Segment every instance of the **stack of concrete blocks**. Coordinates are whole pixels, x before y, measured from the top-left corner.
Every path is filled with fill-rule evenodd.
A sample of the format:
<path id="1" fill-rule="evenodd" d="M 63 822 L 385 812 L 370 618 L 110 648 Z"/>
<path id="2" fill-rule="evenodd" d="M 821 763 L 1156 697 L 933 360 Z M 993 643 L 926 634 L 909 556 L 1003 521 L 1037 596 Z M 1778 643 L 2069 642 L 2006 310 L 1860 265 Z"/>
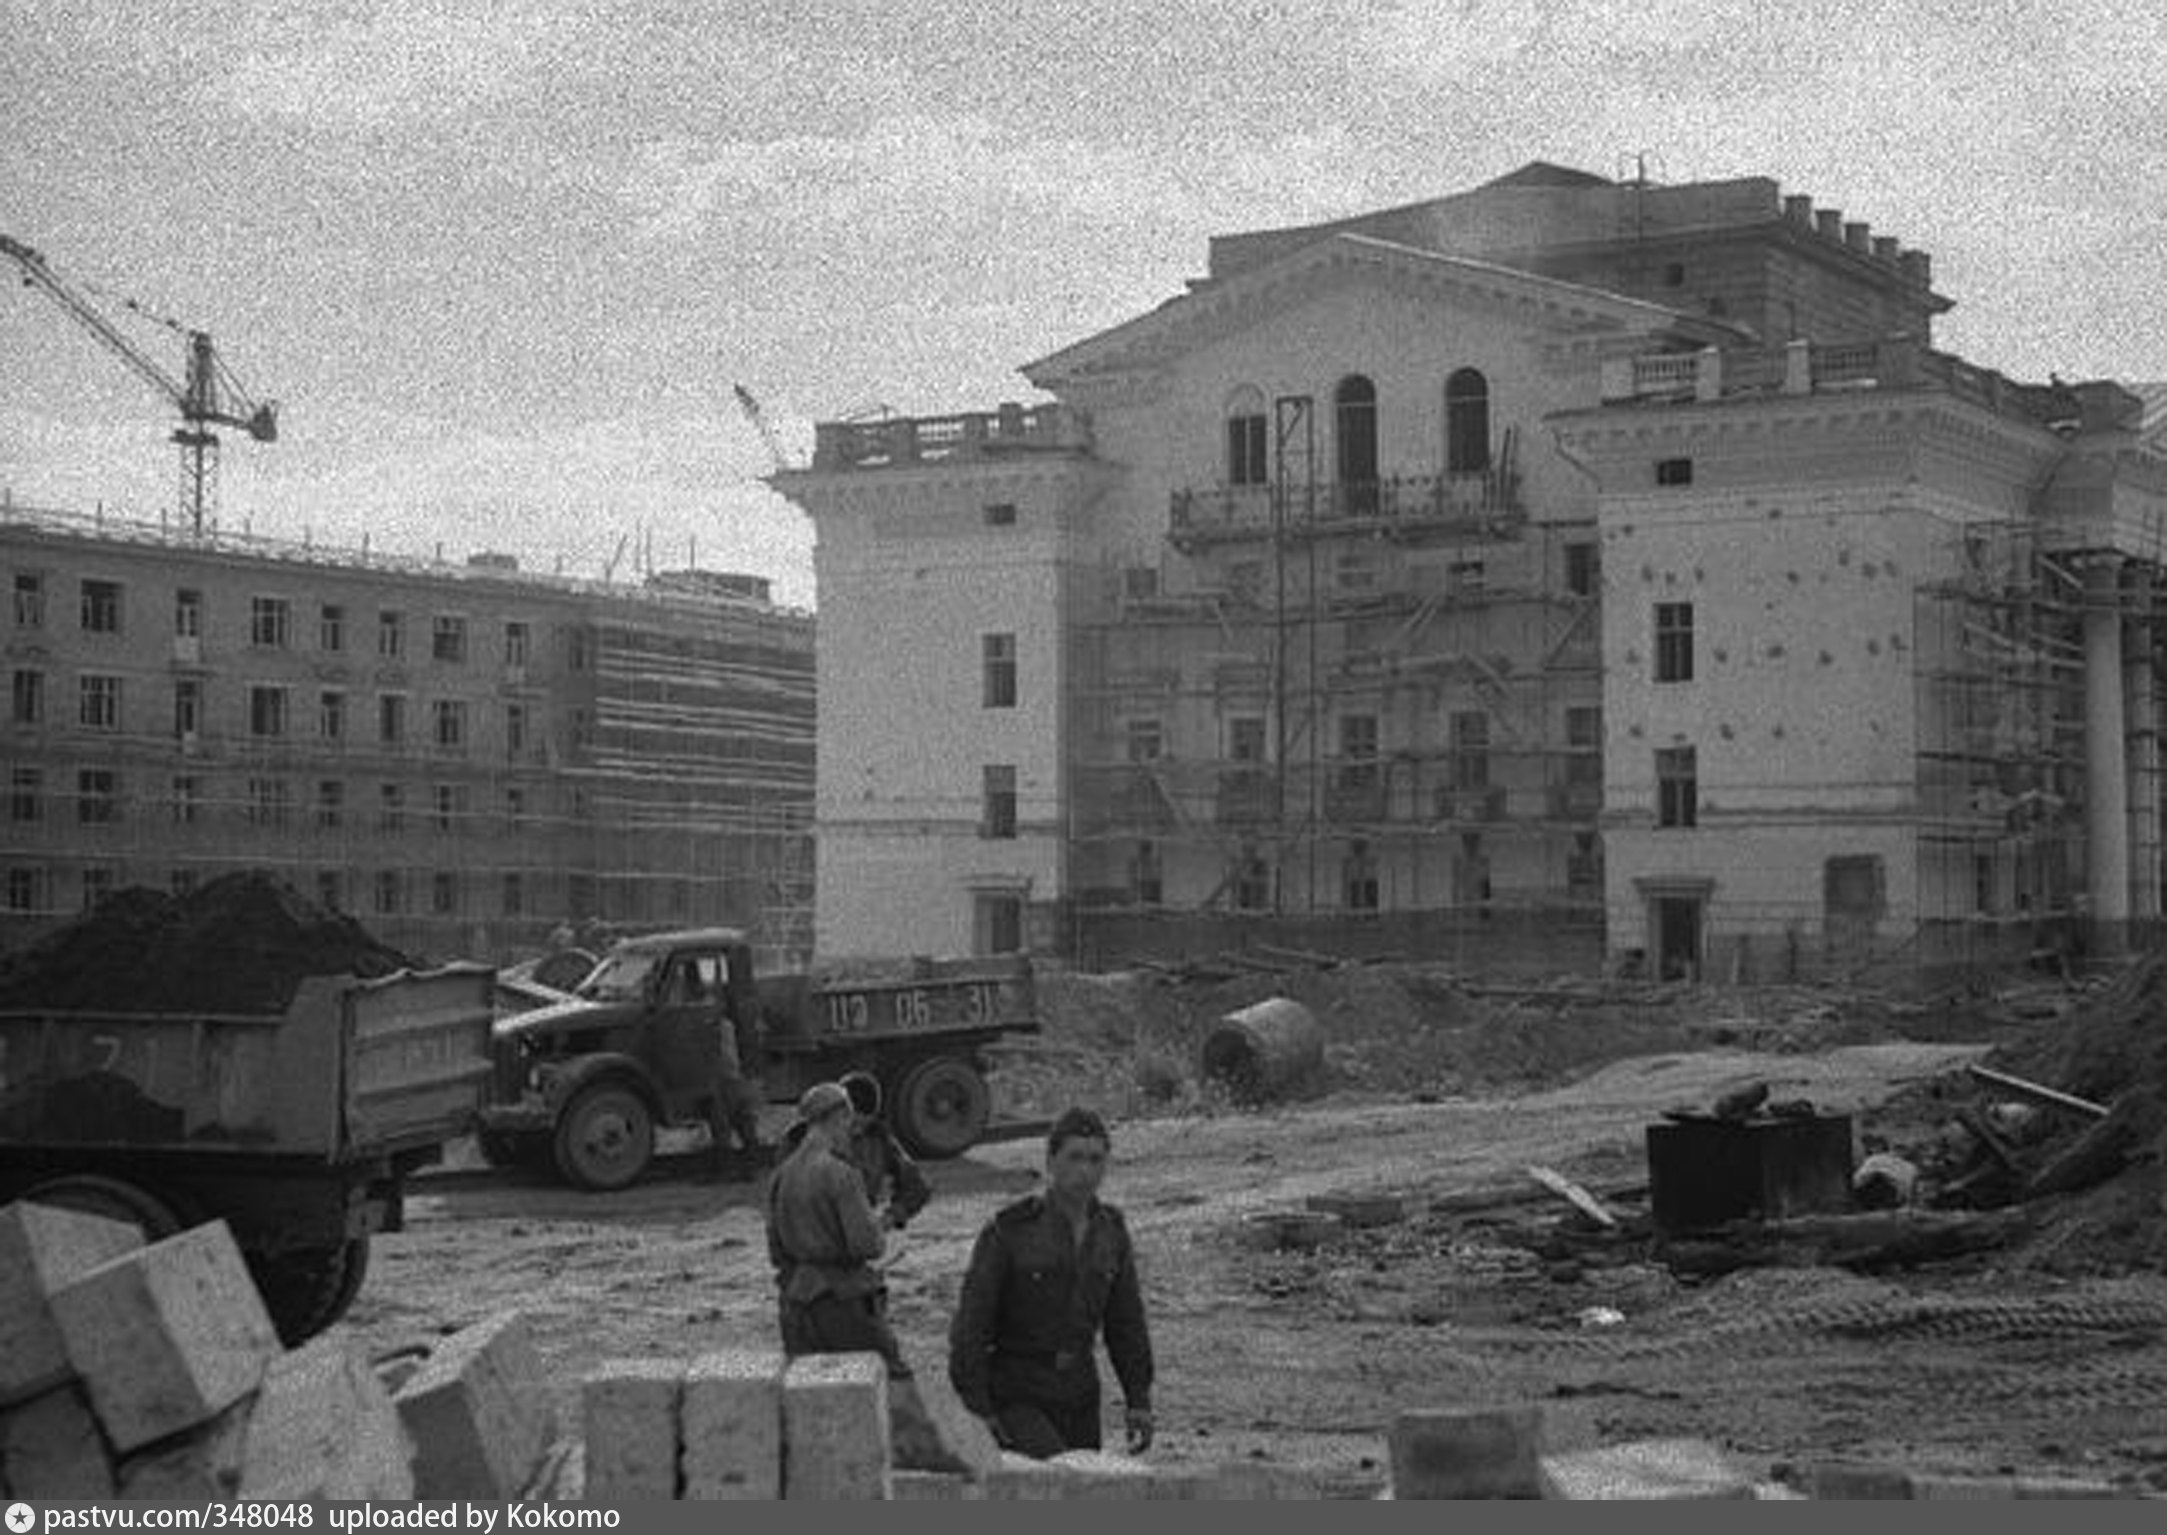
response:
<path id="1" fill-rule="evenodd" d="M 1499 1408 L 1411 1410 L 1397 1414 L 1389 1436 L 1391 1485 L 1381 1497 L 1394 1500 L 1422 1499 L 1701 1500 L 1755 1500 L 1755 1484 L 1715 1446 L 1691 1438 L 1651 1440 L 1556 1453 L 1547 1449 L 1544 1414 L 1539 1404 Z"/>
<path id="2" fill-rule="evenodd" d="M 0 1457 L 0 1476 L 10 1497 L 57 1499 L 401 1498 L 413 1495 L 407 1442 L 391 1400 L 344 1334 L 330 1333 L 286 1353 L 225 1224 L 200 1226 L 148 1246 L 130 1225 L 21 1202 L 0 1210 Z"/>

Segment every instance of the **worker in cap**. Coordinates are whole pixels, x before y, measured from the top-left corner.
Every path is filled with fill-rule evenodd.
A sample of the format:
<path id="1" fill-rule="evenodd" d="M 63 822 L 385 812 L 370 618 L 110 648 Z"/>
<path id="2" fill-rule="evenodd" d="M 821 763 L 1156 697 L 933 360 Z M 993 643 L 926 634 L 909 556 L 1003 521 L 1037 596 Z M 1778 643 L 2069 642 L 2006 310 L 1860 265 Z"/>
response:
<path id="1" fill-rule="evenodd" d="M 884 1092 L 878 1078 L 868 1071 L 853 1070 L 837 1080 L 851 1100 L 855 1120 L 845 1156 L 861 1174 L 868 1200 L 887 1229 L 902 1231 L 930 1200 L 931 1187 L 915 1160 L 905 1151 L 883 1117 Z M 806 1131 L 802 1118 L 786 1131 L 785 1145 L 793 1150 Z"/>
<path id="2" fill-rule="evenodd" d="M 1089 1110 L 1074 1107 L 1057 1118 L 1048 1136 L 1044 1191 L 1005 1206 L 982 1229 L 974 1246 L 950 1331 L 949 1377 L 962 1403 L 986 1422 L 1001 1444 L 1038 1459 L 1102 1445 L 1100 1384 L 1093 1351 L 1101 1335 L 1124 1396 L 1126 1447 L 1133 1454 L 1149 1448 L 1154 1436 L 1151 1400 L 1154 1366 L 1134 1248 L 1121 1211 L 1098 1198 L 1111 1144 L 1103 1119 Z"/>
<path id="3" fill-rule="evenodd" d="M 849 1093 L 837 1082 L 819 1082 L 806 1089 L 797 1103 L 804 1134 L 769 1184 L 767 1212 L 768 1247 L 778 1280 L 782 1344 L 786 1356 L 874 1351 L 886 1360 L 891 1381 L 908 1380 L 912 1376 L 886 1317 L 886 1282 L 874 1264 L 886 1246 L 858 1171 L 846 1157 L 856 1119 Z"/>

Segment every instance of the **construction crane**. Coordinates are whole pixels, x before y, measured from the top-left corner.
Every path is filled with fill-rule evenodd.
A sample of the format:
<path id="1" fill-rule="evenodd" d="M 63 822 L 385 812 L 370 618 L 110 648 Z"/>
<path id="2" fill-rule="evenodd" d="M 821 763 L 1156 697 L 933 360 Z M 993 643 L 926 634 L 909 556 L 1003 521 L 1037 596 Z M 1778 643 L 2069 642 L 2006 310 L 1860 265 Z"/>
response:
<path id="1" fill-rule="evenodd" d="M 785 453 L 775 433 L 767 421 L 759 402 L 741 382 L 732 386 L 739 405 L 767 448 L 778 473 L 790 472 L 795 468 Z"/>
<path id="2" fill-rule="evenodd" d="M 53 271 L 37 250 L 0 234 L 0 251 L 21 267 L 24 285 L 41 288 L 178 408 L 182 421 L 170 437 L 181 449 L 180 511 L 201 538 L 207 507 L 215 512 L 219 439 L 210 429 L 214 424 L 240 428 L 256 441 L 276 441 L 276 402 L 255 403 L 223 364 L 208 333 L 188 328 L 126 300 L 124 306 L 184 336 L 186 343 L 185 382 L 177 382 L 171 373 L 143 352 L 85 297 Z"/>

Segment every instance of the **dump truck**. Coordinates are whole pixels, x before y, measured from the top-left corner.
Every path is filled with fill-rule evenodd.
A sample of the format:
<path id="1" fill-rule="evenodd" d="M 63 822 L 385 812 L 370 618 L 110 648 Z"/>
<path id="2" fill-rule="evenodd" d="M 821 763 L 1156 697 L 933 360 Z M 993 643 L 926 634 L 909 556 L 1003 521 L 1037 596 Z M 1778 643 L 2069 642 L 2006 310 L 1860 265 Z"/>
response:
<path id="1" fill-rule="evenodd" d="M 737 1047 L 742 1071 L 767 1103 L 791 1103 L 811 1083 L 861 1069 L 881 1080 L 890 1125 L 914 1155 L 937 1159 L 960 1155 L 982 1138 L 991 1114 L 987 1049 L 1005 1037 L 1038 1030 L 1032 968 L 1025 956 L 909 961 L 858 976 L 758 975 L 748 937 L 736 928 L 706 928 L 637 936 L 614 944 L 568 997 L 500 1016 L 495 1037 L 497 1069 L 478 1142 L 490 1163 L 551 1169 L 583 1190 L 618 1190 L 638 1180 L 652 1163 L 657 1129 L 708 1123 L 724 1029 Z"/>
<path id="2" fill-rule="evenodd" d="M 285 1343 L 293 1345 L 337 1321 L 362 1286 L 373 1233 L 401 1229 L 406 1178 L 472 1130 L 489 1080 L 494 971 L 485 965 L 457 964 L 366 979 L 351 974 L 301 978 L 283 1012 L 107 1011 L 23 1008 L 0 1011 L 0 1204 L 26 1198 L 130 1222 L 152 1240 L 218 1218 L 228 1223 Z"/>

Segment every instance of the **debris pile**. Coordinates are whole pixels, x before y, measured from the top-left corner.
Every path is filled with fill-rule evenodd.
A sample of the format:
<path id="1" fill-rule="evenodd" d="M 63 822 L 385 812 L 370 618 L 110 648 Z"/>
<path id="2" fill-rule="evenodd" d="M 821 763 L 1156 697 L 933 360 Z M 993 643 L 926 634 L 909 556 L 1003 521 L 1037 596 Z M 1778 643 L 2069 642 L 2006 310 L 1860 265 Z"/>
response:
<path id="1" fill-rule="evenodd" d="M 370 979 L 420 967 L 417 960 L 377 941 L 356 920 L 316 905 L 290 886 L 261 873 L 244 871 L 219 877 L 178 898 L 139 886 L 118 890 L 83 917 L 0 959 L 0 1010 L 175 1011 L 246 1014 L 284 1012 L 304 977 L 351 974 Z"/>

